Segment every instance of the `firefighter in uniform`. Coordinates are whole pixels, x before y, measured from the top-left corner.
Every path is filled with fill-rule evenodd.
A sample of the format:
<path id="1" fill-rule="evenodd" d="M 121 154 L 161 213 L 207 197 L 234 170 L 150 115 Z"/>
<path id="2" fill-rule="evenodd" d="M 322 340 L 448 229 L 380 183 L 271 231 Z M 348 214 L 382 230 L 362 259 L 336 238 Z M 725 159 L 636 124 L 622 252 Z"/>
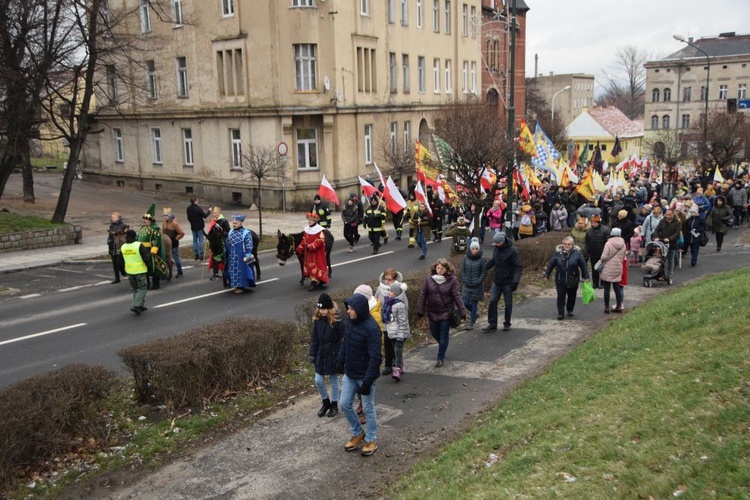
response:
<path id="1" fill-rule="evenodd" d="M 332 221 L 332 216 L 330 211 L 326 204 L 322 202 L 319 194 L 314 195 L 314 204 L 310 211 L 310 212 L 318 215 L 318 224 L 325 229 L 330 229 Z"/>
<path id="2" fill-rule="evenodd" d="M 386 213 L 385 208 L 381 206 L 379 197 L 375 193 L 370 199 L 370 206 L 366 209 L 364 219 L 364 225 L 367 229 L 369 238 L 373 246 L 373 254 L 377 254 L 380 246 L 380 238 L 382 234 L 384 237 L 385 243 L 387 243 L 387 236 L 385 232 L 385 225 Z"/>
<path id="3" fill-rule="evenodd" d="M 138 315 L 142 312 L 148 310 L 144 305 L 146 296 L 148 289 L 148 273 L 151 266 L 151 254 L 148 248 L 141 243 L 137 241 L 137 233 L 133 230 L 129 230 L 126 234 L 126 243 L 122 245 L 121 250 L 123 268 L 133 289 L 133 298 L 131 311 Z"/>
<path id="4" fill-rule="evenodd" d="M 409 239 L 408 248 L 414 248 L 416 241 L 417 223 L 417 214 L 419 210 L 419 204 L 416 199 L 416 196 L 413 191 L 408 194 L 407 205 L 404 211 L 404 222 L 409 223 Z"/>

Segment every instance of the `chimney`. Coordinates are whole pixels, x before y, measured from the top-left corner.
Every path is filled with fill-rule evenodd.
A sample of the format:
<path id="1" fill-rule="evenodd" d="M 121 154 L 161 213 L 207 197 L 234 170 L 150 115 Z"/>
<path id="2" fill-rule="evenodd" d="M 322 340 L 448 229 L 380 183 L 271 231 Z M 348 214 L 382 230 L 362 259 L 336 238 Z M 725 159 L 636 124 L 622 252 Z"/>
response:
<path id="1" fill-rule="evenodd" d="M 550 76 L 554 76 L 554 72 L 551 71 L 549 75 Z"/>
<path id="2" fill-rule="evenodd" d="M 534 59 L 535 59 L 534 72 L 534 78 L 537 78 L 538 76 L 538 61 L 539 57 L 538 54 L 535 54 Z"/>
<path id="3" fill-rule="evenodd" d="M 693 43 L 693 39 L 694 40 L 692 36 L 688 38 L 688 43 Z"/>

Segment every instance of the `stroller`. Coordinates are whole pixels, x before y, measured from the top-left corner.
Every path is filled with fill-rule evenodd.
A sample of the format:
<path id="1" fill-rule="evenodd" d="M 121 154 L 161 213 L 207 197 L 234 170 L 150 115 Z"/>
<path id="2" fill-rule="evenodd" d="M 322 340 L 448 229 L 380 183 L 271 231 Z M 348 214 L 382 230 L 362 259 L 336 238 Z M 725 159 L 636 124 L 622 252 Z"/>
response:
<path id="1" fill-rule="evenodd" d="M 654 256 L 656 249 L 661 250 L 661 258 L 659 268 L 655 271 L 650 273 L 643 271 L 643 283 L 644 287 L 651 287 L 654 280 L 666 280 L 669 285 L 673 284 L 671 278 L 667 279 L 665 272 L 668 255 L 668 247 L 660 241 L 651 241 L 646 244 L 644 254 L 644 263 L 650 258 Z"/>

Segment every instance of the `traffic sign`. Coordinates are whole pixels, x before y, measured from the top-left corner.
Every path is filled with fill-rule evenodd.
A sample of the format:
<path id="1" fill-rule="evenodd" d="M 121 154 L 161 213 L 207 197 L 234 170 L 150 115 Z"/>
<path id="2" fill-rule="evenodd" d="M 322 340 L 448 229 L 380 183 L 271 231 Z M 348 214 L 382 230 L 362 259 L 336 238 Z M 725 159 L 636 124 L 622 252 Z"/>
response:
<path id="1" fill-rule="evenodd" d="M 286 143 L 282 141 L 278 144 L 277 148 L 277 152 L 279 156 L 286 156 L 288 151 L 288 147 Z"/>

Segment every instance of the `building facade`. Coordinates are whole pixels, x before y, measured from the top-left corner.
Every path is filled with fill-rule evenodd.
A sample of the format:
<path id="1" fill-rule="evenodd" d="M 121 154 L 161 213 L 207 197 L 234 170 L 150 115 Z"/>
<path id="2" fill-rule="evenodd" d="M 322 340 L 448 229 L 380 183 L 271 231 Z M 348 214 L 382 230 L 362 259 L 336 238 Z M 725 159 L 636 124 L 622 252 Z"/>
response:
<path id="1" fill-rule="evenodd" d="M 551 73 L 547 76 L 535 76 L 540 94 L 546 99 L 552 109 L 554 96 L 554 111 L 555 121 L 559 120 L 565 127 L 586 109 L 594 106 L 594 92 L 595 76 L 581 73 L 555 75 Z M 569 90 L 562 90 L 569 86 Z"/>
<path id="2" fill-rule="evenodd" d="M 137 56 L 143 59 L 128 69 L 142 85 L 137 96 L 115 78 L 108 79 L 104 98 L 122 100 L 117 113 L 101 114 L 98 119 L 105 132 L 96 135 L 86 148 L 85 171 L 105 182 L 197 195 L 248 206 L 256 200 L 257 180 L 247 172 L 244 155 L 252 148 L 275 148 L 284 167 L 281 176 L 263 180 L 263 203 L 266 208 L 296 207 L 307 208 L 324 175 L 343 198 L 350 191 L 359 192 L 357 175 L 373 174 L 376 161 L 386 171 L 381 152 L 385 147 L 413 151 L 415 138 L 426 143 L 434 118 L 440 109 L 481 91 L 480 0 L 287 0 L 268 2 L 245 0 L 171 0 L 171 20 L 157 15 L 147 0 L 120 0 L 119 5 L 110 0 L 110 8 L 132 13 L 128 26 L 151 47 Z"/>
<path id="3" fill-rule="evenodd" d="M 682 134 L 700 128 L 707 110 L 734 111 L 748 109 L 748 86 L 750 82 L 750 35 L 737 35 L 733 33 L 725 33 L 715 37 L 705 37 L 697 40 L 687 39 L 695 48 L 687 44 L 681 49 L 660 60 L 646 62 L 646 98 L 644 120 L 646 140 L 656 140 L 661 130 L 675 130 Z"/>
<path id="4" fill-rule="evenodd" d="M 616 164 L 635 153 L 641 158 L 644 136 L 643 123 L 639 120 L 631 120 L 616 107 L 612 106 L 607 108 L 595 107 L 584 110 L 566 127 L 566 135 L 570 141 L 566 157 L 569 161 L 573 151 L 573 147 L 579 151 L 579 157 L 584 156 L 581 148 L 588 144 L 589 159 L 597 146 L 600 148 L 602 160 L 612 164 Z M 616 156 L 612 155 L 616 139 L 619 139 L 621 151 Z"/>

